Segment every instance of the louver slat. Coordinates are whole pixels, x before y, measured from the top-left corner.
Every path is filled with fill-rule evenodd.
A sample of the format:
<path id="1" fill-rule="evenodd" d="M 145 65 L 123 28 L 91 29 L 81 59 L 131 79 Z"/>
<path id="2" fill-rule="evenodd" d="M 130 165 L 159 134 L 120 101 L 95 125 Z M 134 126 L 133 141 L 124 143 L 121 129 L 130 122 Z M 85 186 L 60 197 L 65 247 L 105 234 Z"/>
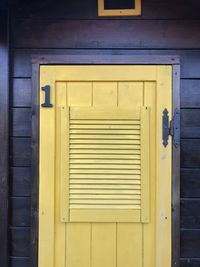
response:
<path id="1" fill-rule="evenodd" d="M 62 155 L 61 180 L 66 179 L 61 184 L 66 191 L 62 187 L 61 202 L 67 201 L 67 204 L 61 205 L 61 221 L 96 221 L 95 214 L 99 221 L 141 221 L 142 217 L 141 209 L 147 206 L 143 198 L 142 192 L 143 192 L 142 186 L 146 184 L 142 179 L 142 174 L 148 175 L 148 170 L 144 172 L 141 168 L 145 168 L 142 162 L 149 158 L 146 154 L 141 152 L 142 148 L 145 152 L 144 144 L 148 146 L 148 140 L 144 141 L 146 134 L 143 133 L 143 119 L 146 118 L 146 124 L 148 124 L 148 116 L 144 116 L 144 114 L 148 115 L 148 109 L 142 108 L 131 109 L 111 108 L 98 108 L 92 107 L 88 108 L 70 107 L 66 113 L 66 109 L 61 111 L 61 125 L 61 137 Z M 126 210 L 125 214 L 120 211 Z M 148 125 L 146 129 L 148 136 Z M 65 115 L 62 114 L 65 110 Z M 149 191 L 145 189 L 144 192 Z"/>

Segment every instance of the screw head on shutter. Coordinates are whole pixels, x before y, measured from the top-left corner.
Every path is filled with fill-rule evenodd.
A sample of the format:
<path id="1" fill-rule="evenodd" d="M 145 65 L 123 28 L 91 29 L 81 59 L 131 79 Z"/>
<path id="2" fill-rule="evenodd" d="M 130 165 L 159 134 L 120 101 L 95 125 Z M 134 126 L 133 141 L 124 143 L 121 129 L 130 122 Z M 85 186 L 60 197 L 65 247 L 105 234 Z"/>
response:
<path id="1" fill-rule="evenodd" d="M 176 148 L 179 147 L 180 143 L 180 113 L 179 109 L 175 108 L 174 113 L 171 121 L 169 121 L 169 117 L 168 113 L 169 113 L 167 109 L 166 108 L 163 110 L 162 123 L 162 128 L 163 133 L 162 135 L 163 143 L 164 147 L 167 147 L 169 138 L 169 135 L 172 136 L 173 140 L 173 144 Z"/>

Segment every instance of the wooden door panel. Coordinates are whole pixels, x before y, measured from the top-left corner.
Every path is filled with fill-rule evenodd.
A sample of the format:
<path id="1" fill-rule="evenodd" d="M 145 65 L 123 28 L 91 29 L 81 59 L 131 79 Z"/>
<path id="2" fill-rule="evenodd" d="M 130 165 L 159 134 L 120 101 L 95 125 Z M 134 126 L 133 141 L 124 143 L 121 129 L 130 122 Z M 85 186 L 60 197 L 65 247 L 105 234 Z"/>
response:
<path id="1" fill-rule="evenodd" d="M 70 106 L 91 106 L 92 104 L 92 83 L 90 82 L 68 82 L 67 84 L 66 82 L 67 92 L 67 105 Z"/>
<path id="2" fill-rule="evenodd" d="M 118 223 L 117 230 L 117 259 L 118 267 L 123 267 L 126 261 L 126 267 L 131 267 L 133 266 L 142 267 L 142 261 L 143 263 L 142 254 L 143 247 L 142 249 L 143 238 L 142 227 L 143 227 L 141 223 Z M 118 82 L 118 105 L 124 107 L 143 106 L 144 85 L 143 82 Z"/>
<path id="3" fill-rule="evenodd" d="M 143 231 L 143 254 L 144 252 L 143 262 L 144 266 L 155 266 L 156 249 L 155 245 L 156 225 L 155 227 L 156 206 L 155 202 L 156 196 L 156 179 L 150 179 L 150 199 L 151 205 L 150 216 L 150 220 L 148 224 L 144 224 L 142 225 Z M 150 124 L 151 125 L 150 130 L 150 177 L 156 177 L 156 171 L 155 173 L 156 163 L 155 157 L 156 151 L 155 153 L 156 141 L 156 127 L 153 127 L 153 125 L 156 125 L 156 108 L 155 104 L 156 100 L 156 83 L 154 82 L 145 82 L 144 85 L 144 105 L 151 107 Z"/>
<path id="4" fill-rule="evenodd" d="M 171 184 L 171 140 L 166 150 L 162 145 L 161 138 L 161 122 L 162 110 L 167 107 L 171 116 L 171 67 L 167 66 L 62 66 L 41 67 L 41 87 L 49 83 L 51 87 L 51 98 L 54 108 L 47 110 L 41 107 L 41 114 L 40 131 L 41 135 L 40 160 L 41 169 L 40 198 L 39 267 L 77 267 L 81 266 L 90 267 L 120 267 L 124 266 L 129 267 L 169 267 L 171 259 Z M 61 183 L 60 161 L 62 161 L 60 133 L 61 126 L 60 109 L 70 107 L 96 107 L 104 109 L 109 108 L 129 108 L 148 106 L 150 111 L 150 157 L 150 180 L 143 187 L 146 196 L 150 195 L 144 200 L 144 205 L 149 206 L 149 218 L 145 223 L 133 222 L 98 222 L 98 216 L 102 217 L 102 214 L 96 215 L 95 222 L 76 222 L 64 223 L 61 218 L 62 212 L 61 204 L 62 200 L 62 186 L 67 186 Z M 91 165 L 95 167 L 96 162 L 91 151 L 95 150 L 96 145 L 95 138 L 104 143 L 104 154 L 99 154 L 98 163 L 104 160 L 104 156 L 108 157 L 109 142 L 102 138 L 101 125 L 96 130 L 88 128 L 87 136 L 82 138 L 82 143 L 79 147 L 80 152 L 87 143 L 90 147 L 84 151 L 90 156 L 86 159 L 78 151 L 70 156 L 70 161 L 78 166 L 83 163 L 88 169 Z M 117 163 L 122 164 L 127 142 L 125 140 L 123 146 L 118 154 L 114 155 L 113 164 Z M 111 126 L 108 130 L 114 140 L 112 146 L 116 150 L 114 142 L 122 135 L 122 128 L 118 127 L 116 137 Z M 73 134 L 72 142 L 75 147 L 82 130 L 76 127 L 72 128 Z M 137 162 L 141 158 L 136 154 L 132 153 L 127 160 Z M 80 177 L 86 179 L 92 175 L 83 169 Z M 119 181 L 128 175 L 128 169 L 122 174 L 118 174 Z M 44 178 L 47 174 L 49 183 L 47 186 Z M 82 192 L 74 187 L 77 196 Z M 138 136 L 139 130 L 134 129 L 134 135 Z M 85 216 L 85 211 L 80 211 L 81 216 Z M 48 145 L 48 156 L 44 151 Z M 132 138 L 130 134 L 126 134 L 127 139 Z M 47 235 L 49 242 L 44 241 Z M 41 102 L 43 102 L 43 94 L 41 94 Z M 89 198 L 87 193 L 84 199 Z M 104 175 L 102 179 L 108 178 Z M 113 216 L 109 214 L 108 218 Z M 91 142 L 86 141 L 91 139 Z"/>
<path id="5" fill-rule="evenodd" d="M 66 248 L 65 246 L 66 252 L 65 250 L 66 256 L 66 265 L 64 266 L 77 267 L 86 267 L 90 266 L 91 258 L 91 224 L 89 223 L 69 223 L 67 224 L 66 225 Z"/>
<path id="6" fill-rule="evenodd" d="M 118 85 L 118 104 L 120 107 L 123 106 L 131 106 L 129 107 L 142 106 L 143 104 L 143 82 L 119 82 Z"/>
<path id="7" fill-rule="evenodd" d="M 91 262 L 92 266 L 99 267 L 103 266 L 108 267 L 116 267 L 116 223 L 93 223 L 92 226 L 91 238 L 92 242 L 91 247 Z"/>
<path id="8" fill-rule="evenodd" d="M 143 263 L 142 254 L 142 248 L 143 244 L 142 237 L 143 233 L 142 232 L 142 225 L 139 223 L 118 223 L 117 226 L 117 266 L 120 267 L 124 267 L 125 262 L 127 267 L 137 266 L 138 267 L 142 267 L 142 261 Z"/>

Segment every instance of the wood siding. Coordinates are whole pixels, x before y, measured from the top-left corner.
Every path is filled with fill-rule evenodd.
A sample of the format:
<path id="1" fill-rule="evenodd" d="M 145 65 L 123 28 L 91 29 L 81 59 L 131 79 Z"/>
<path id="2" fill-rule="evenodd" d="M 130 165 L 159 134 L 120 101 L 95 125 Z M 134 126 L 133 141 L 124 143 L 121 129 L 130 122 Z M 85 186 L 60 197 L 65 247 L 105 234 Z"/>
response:
<path id="1" fill-rule="evenodd" d="M 8 175 L 9 177 L 8 168 L 8 161 L 9 153 L 8 149 L 9 139 L 8 132 L 9 134 L 9 46 L 8 23 L 8 15 L 6 10 L 0 10 L 0 123 L 0 142 L 1 146 L 0 153 L 0 219 L 0 242 L 2 245 L 0 252 L 0 266 L 4 266 L 7 267 L 8 249 L 8 192 L 9 188 L 8 183 Z"/>
<path id="2" fill-rule="evenodd" d="M 141 17 L 115 18 L 97 18 L 97 1 L 92 0 L 80 1 L 58 1 L 56 7 L 53 1 L 45 1 L 49 3 L 31 4 L 22 8 L 17 4 L 11 20 L 11 71 L 10 113 L 10 234 L 10 267 L 29 267 L 30 245 L 30 221 L 31 207 L 30 203 L 31 185 L 31 54 L 49 54 L 53 53 L 83 55 L 109 55 L 113 54 L 132 55 L 179 55 L 181 59 L 181 184 L 181 266 L 200 266 L 200 218 L 198 214 L 200 207 L 200 124 L 199 120 L 200 112 L 200 28 L 199 9 L 200 5 L 198 0 L 186 1 L 166 1 L 162 0 L 156 1 L 143 0 L 143 9 Z"/>

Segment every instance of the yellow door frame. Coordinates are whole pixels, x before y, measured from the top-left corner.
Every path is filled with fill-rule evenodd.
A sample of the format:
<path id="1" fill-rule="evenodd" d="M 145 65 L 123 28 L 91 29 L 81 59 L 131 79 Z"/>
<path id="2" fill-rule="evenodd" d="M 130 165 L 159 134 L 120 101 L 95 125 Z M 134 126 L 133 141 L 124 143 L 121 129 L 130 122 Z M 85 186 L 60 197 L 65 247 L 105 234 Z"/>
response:
<path id="1" fill-rule="evenodd" d="M 38 210 L 39 174 L 39 102 L 39 90 L 40 88 L 39 83 L 40 67 L 41 65 L 64 64 L 68 65 L 71 64 L 100 64 L 104 65 L 108 64 L 125 65 L 172 65 L 172 113 L 176 108 L 180 109 L 180 98 L 179 94 L 180 80 L 180 61 L 178 57 L 174 56 L 85 56 L 75 56 L 67 55 L 63 56 L 59 55 L 49 56 L 50 55 L 38 56 L 33 57 L 33 86 L 32 95 L 33 103 L 32 130 L 33 134 L 32 145 L 32 163 L 33 173 L 32 196 L 32 221 L 31 234 L 32 238 L 31 253 L 31 266 L 36 267 L 38 263 Z M 172 266 L 179 266 L 179 260 L 180 250 L 179 245 L 180 211 L 180 206 L 179 202 L 180 198 L 180 150 L 179 146 L 172 146 Z"/>

